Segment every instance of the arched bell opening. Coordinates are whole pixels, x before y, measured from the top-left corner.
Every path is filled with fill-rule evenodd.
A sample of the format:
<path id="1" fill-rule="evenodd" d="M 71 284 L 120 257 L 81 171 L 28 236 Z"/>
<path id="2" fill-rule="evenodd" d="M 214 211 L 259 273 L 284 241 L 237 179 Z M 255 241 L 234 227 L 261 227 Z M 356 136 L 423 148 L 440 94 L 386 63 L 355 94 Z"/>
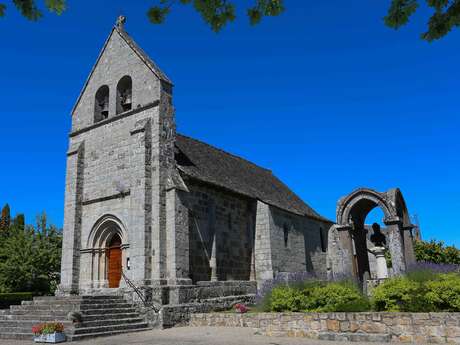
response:
<path id="1" fill-rule="evenodd" d="M 109 116 L 109 87 L 106 85 L 102 85 L 98 90 L 95 95 L 94 112 L 94 122 L 96 123 L 103 120 L 107 119 Z"/>
<path id="2" fill-rule="evenodd" d="M 128 111 L 132 109 L 132 80 L 130 76 L 123 76 L 118 83 L 117 87 L 116 112 L 118 114 Z"/>

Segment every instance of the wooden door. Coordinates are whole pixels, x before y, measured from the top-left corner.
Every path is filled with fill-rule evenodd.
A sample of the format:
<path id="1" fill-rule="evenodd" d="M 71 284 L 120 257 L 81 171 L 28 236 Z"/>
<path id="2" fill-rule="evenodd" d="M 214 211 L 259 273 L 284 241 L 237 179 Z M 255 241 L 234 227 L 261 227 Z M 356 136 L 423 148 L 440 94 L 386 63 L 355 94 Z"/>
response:
<path id="1" fill-rule="evenodd" d="M 109 245 L 108 254 L 108 276 L 109 288 L 118 288 L 121 279 L 122 267 L 122 253 L 120 245 L 121 245 L 121 241 L 118 235 L 115 235 L 111 241 Z"/>

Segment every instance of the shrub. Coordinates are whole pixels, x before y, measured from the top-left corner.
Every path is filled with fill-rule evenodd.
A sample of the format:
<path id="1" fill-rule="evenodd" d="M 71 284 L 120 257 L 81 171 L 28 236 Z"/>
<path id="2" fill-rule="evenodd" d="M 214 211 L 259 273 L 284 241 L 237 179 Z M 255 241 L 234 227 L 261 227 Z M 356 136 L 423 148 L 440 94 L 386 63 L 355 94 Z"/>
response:
<path id="1" fill-rule="evenodd" d="M 376 311 L 426 312 L 455 311 L 460 311 L 460 275 L 457 273 L 438 273 L 428 270 L 421 270 L 408 273 L 406 277 L 398 277 L 389 279 L 382 284 L 373 289 L 372 303 L 373 307 Z"/>
<path id="2" fill-rule="evenodd" d="M 289 311 L 294 312 L 303 311 L 307 312 L 358 311 L 365 311 L 369 310 L 370 304 L 355 285 L 349 282 L 335 282 L 329 283 L 315 282 L 312 282 L 292 287 L 284 286 L 279 286 L 273 289 L 267 303 L 271 311 Z"/>
<path id="3" fill-rule="evenodd" d="M 258 289 L 256 296 L 256 305 L 255 310 L 266 311 L 270 311 L 270 303 L 271 293 L 273 289 L 279 286 L 297 286 L 298 284 L 302 284 L 306 282 L 312 281 L 317 278 L 313 274 L 309 272 L 304 271 L 302 272 L 280 272 L 276 275 L 274 279 L 265 280 L 262 285 Z"/>
<path id="4" fill-rule="evenodd" d="M 391 311 L 395 312 L 408 311 L 416 312 L 419 311 L 423 311 L 423 301 L 420 301 L 421 287 L 421 283 L 410 279 L 406 277 L 395 277 L 387 280 L 373 289 L 372 296 L 372 302 L 373 308 L 377 311 Z"/>
<path id="5" fill-rule="evenodd" d="M 0 293 L 0 309 L 6 309 L 10 307 L 12 305 L 20 305 L 22 300 L 30 300 L 33 298 L 33 294 L 29 292 L 20 292 L 16 293 Z"/>
<path id="6" fill-rule="evenodd" d="M 426 292 L 425 293 L 425 298 L 429 306 L 430 311 L 441 311 L 460 312 L 460 275 L 455 273 L 451 273 L 447 274 L 439 274 L 436 280 L 432 280 L 425 283 Z"/>

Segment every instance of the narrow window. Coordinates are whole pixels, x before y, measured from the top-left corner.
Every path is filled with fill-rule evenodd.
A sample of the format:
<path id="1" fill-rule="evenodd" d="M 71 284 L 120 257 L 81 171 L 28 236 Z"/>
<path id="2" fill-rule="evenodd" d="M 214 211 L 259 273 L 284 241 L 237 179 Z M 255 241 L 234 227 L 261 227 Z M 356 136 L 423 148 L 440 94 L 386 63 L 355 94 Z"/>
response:
<path id="1" fill-rule="evenodd" d="M 100 87 L 96 93 L 95 100 L 95 109 L 94 122 L 98 122 L 108 118 L 109 114 L 109 87 L 106 85 Z"/>
<path id="2" fill-rule="evenodd" d="M 289 228 L 287 224 L 286 223 L 283 227 L 284 243 L 285 248 L 288 248 L 289 232 Z"/>
<path id="3" fill-rule="evenodd" d="M 130 76 L 125 76 L 118 81 L 117 90 L 117 105 L 116 110 L 117 114 L 128 111 L 132 109 L 132 80 Z"/>
<path id="4" fill-rule="evenodd" d="M 320 236 L 321 248 L 322 252 L 326 252 L 327 250 L 327 245 L 325 237 L 323 232 L 323 228 L 321 226 L 320 229 Z"/>

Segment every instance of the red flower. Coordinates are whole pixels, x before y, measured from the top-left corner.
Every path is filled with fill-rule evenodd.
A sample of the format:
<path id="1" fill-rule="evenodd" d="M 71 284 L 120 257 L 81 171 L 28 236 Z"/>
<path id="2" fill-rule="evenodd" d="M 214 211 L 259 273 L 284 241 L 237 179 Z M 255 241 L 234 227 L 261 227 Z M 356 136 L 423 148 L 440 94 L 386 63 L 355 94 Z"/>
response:
<path id="1" fill-rule="evenodd" d="M 46 323 L 34 325 L 32 328 L 32 332 L 36 335 L 43 334 L 51 334 L 56 332 L 60 333 L 64 331 L 64 326 L 62 323 L 54 322 L 49 322 L 51 323 Z"/>
<path id="2" fill-rule="evenodd" d="M 243 304 L 237 303 L 238 304 L 234 304 L 236 305 L 234 306 L 237 313 L 244 313 L 248 312 L 249 308 L 247 307 Z"/>

